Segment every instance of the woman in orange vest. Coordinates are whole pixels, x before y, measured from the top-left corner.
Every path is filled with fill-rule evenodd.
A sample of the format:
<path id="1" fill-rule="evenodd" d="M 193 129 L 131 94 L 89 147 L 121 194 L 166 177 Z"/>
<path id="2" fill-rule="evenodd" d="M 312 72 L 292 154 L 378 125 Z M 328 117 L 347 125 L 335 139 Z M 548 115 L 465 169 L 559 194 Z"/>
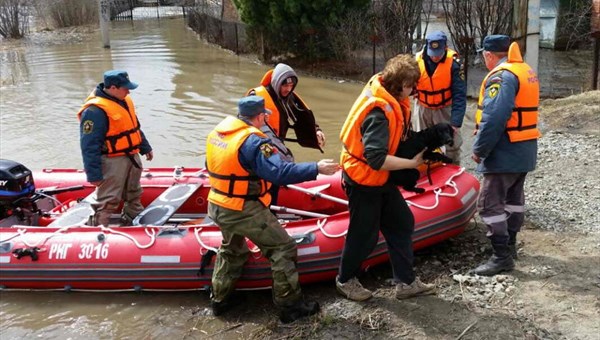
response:
<path id="1" fill-rule="evenodd" d="M 472 159 L 477 163 L 477 171 L 483 174 L 483 182 L 478 204 L 479 215 L 488 229 L 487 235 L 491 242 L 494 254 L 487 262 L 472 270 L 474 274 L 490 276 L 513 269 L 517 251 L 516 247 L 517 235 L 524 221 L 524 184 L 527 173 L 535 169 L 537 157 L 537 140 L 541 135 L 537 127 L 539 96 L 539 82 L 535 71 L 523 61 L 518 45 L 505 35 L 489 35 L 483 41 L 483 55 L 486 67 L 491 71 L 482 82 L 476 116 L 476 136 L 473 147 Z"/>
<path id="2" fill-rule="evenodd" d="M 415 275 L 413 268 L 412 234 L 414 230 L 414 216 L 396 186 L 388 180 L 390 171 L 417 167 L 423 163 L 423 151 L 412 159 L 399 158 L 394 155 L 399 144 L 406 139 L 410 128 L 410 103 L 408 97 L 411 93 L 420 75 L 417 63 L 411 55 L 398 55 L 388 61 L 382 73 L 374 75 L 367 84 L 355 102 L 343 126 L 340 136 L 343 146 L 340 163 L 343 169 L 343 184 L 349 199 L 350 220 L 336 284 L 337 291 L 348 299 L 359 301 L 370 299 L 372 292 L 364 288 L 357 278 L 363 262 L 372 252 L 379 239 L 379 230 L 383 235 L 387 244 L 393 271 L 393 278 L 396 283 L 396 298 L 401 299 L 432 292 L 434 286 L 422 283 Z"/>

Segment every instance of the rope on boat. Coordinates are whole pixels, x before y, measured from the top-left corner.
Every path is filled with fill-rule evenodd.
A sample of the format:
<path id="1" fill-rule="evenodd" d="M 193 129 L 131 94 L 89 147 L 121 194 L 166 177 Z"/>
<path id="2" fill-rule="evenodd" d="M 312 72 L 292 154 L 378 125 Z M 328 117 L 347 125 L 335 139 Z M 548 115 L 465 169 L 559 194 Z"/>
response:
<path id="1" fill-rule="evenodd" d="M 208 226 L 206 225 L 198 225 L 194 230 L 194 234 L 197 240 L 201 247 L 207 250 L 211 250 L 215 252 L 215 253 L 218 252 L 218 249 L 207 245 L 203 242 L 200 236 L 200 232 L 201 232 L 204 226 Z M 202 250 L 200 250 L 200 254 L 203 255 Z"/>
<path id="2" fill-rule="evenodd" d="M 319 230 L 323 233 L 322 234 L 329 238 L 337 238 L 345 236 L 347 234 L 347 230 L 337 235 L 329 234 L 329 233 L 325 231 L 324 227 L 327 222 L 327 218 L 322 219 L 324 220 L 317 220 L 317 226 L 313 228 L 308 230 L 305 232 L 306 234 Z"/>
<path id="3" fill-rule="evenodd" d="M 53 233 L 42 240 L 39 241 L 35 244 L 31 244 L 26 240 L 24 236 L 26 232 L 26 229 L 20 228 L 17 230 L 17 234 L 11 237 L 6 240 L 1 241 L 0 243 L 5 242 L 17 236 L 21 236 L 22 242 L 27 246 L 32 248 L 34 247 L 38 247 L 46 243 L 46 241 L 60 233 L 61 233 L 69 229 L 71 227 L 64 227 L 54 231 Z"/>
<path id="4" fill-rule="evenodd" d="M 56 198 L 54 196 L 48 195 L 42 192 L 36 192 L 36 194 L 46 198 L 50 199 L 59 205 L 59 206 L 62 212 L 63 208 L 64 210 L 65 205 Z"/>
<path id="5" fill-rule="evenodd" d="M 124 232 L 117 231 L 111 228 L 100 225 L 101 226 L 97 226 L 103 231 L 104 231 L 118 235 L 122 236 L 132 241 L 138 248 L 142 249 L 146 249 L 150 247 L 155 243 L 156 239 L 156 232 L 155 228 L 151 228 L 147 227 L 144 228 L 145 232 L 150 238 L 151 239 L 149 243 L 145 245 L 141 245 L 135 238 L 128 234 Z M 148 231 L 151 230 L 151 232 Z"/>
<path id="6" fill-rule="evenodd" d="M 429 206 L 420 205 L 409 200 L 405 200 L 409 206 L 413 206 L 425 210 L 431 210 L 435 209 L 439 205 L 439 201 L 440 201 L 439 197 L 455 197 L 459 192 L 457 185 L 453 180 L 456 177 L 460 175 L 465 171 L 465 167 L 461 167 L 461 168 L 458 172 L 454 174 L 445 182 L 445 186 L 451 187 L 454 189 L 454 193 L 443 193 L 442 187 L 439 187 L 433 190 L 435 197 L 435 202 L 433 205 Z"/>

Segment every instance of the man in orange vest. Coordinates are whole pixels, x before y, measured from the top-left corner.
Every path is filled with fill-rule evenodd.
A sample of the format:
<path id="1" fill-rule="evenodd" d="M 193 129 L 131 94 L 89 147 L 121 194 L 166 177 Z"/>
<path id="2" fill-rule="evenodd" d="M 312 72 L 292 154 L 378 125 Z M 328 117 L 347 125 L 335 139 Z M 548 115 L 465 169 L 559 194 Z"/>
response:
<path id="1" fill-rule="evenodd" d="M 143 207 L 140 200 L 142 192 L 140 181 L 142 170 L 142 164 L 139 154 L 145 155 L 147 161 L 151 161 L 153 157 L 153 151 L 140 127 L 132 99 L 129 95 L 130 91 L 137 88 L 138 84 L 130 81 L 127 72 L 119 70 L 112 70 L 104 73 L 104 81 L 93 90 L 78 113 L 80 124 L 80 143 L 84 166 L 88 182 L 96 187 L 96 202 L 91 204 L 95 212 L 87 224 L 108 226 L 111 214 L 115 213 L 123 200 L 124 202 L 121 223 L 127 226 L 142 211 Z"/>
<path id="2" fill-rule="evenodd" d="M 434 286 L 420 281 L 413 269 L 413 251 L 412 236 L 414 229 L 414 216 L 396 185 L 389 180 L 390 171 L 402 169 L 416 168 L 423 163 L 424 150 L 411 159 L 401 158 L 394 156 L 398 145 L 407 139 L 410 128 L 410 104 L 409 97 L 419 77 L 419 69 L 417 63 L 411 55 L 405 54 L 389 59 L 381 73 L 374 75 L 365 86 L 353 105 L 339 135 L 343 145 L 340 161 L 343 169 L 343 178 L 344 188 L 349 200 L 350 221 L 336 282 L 337 291 L 348 299 L 358 301 L 366 300 L 372 297 L 372 292 L 362 286 L 357 277 L 360 272 L 363 263 L 371 254 L 379 240 L 379 231 L 384 235 L 392 267 L 396 298 L 403 299 L 425 294 L 433 293 Z"/>
<path id="3" fill-rule="evenodd" d="M 261 130 L 271 112 L 265 108 L 264 98 L 252 95 L 241 99 L 238 104 L 238 117 L 229 116 L 216 126 L 207 137 L 206 162 L 211 188 L 208 197 L 208 214 L 220 228 L 223 238 L 217 256 L 212 279 L 211 306 L 215 315 L 220 315 L 237 303 L 232 294 L 250 253 L 245 238 L 250 239 L 270 261 L 273 274 L 273 300 L 280 310 L 280 318 L 282 322 L 288 322 L 317 313 L 319 309 L 318 302 L 304 302 L 300 288 L 296 264 L 297 248 L 295 241 L 281 226 L 276 216 L 270 212 L 271 197 L 269 189 L 272 184 L 283 185 L 297 183 L 316 179 L 318 174 L 332 175 L 339 169 L 339 165 L 331 160 L 299 163 L 283 161 L 267 136 Z"/>
<path id="4" fill-rule="evenodd" d="M 466 85 L 462 63 L 457 52 L 447 47 L 447 38 L 444 32 L 438 31 L 426 35 L 426 46 L 416 56 L 421 75 L 416 87 L 417 97 L 416 114 L 419 120 L 420 129 L 428 128 L 439 123 L 450 123 L 454 130 L 454 142 L 452 146 L 446 146 L 446 155 L 452 159 L 454 164 L 460 164 L 460 149 L 463 142 L 460 132 L 466 108 Z"/>
<path id="5" fill-rule="evenodd" d="M 471 271 L 475 274 L 489 276 L 505 271 L 512 271 L 517 254 L 516 240 L 524 220 L 524 184 L 527 173 L 535 169 L 537 158 L 537 140 L 541 135 L 537 127 L 539 98 L 539 82 L 536 73 L 523 61 L 517 42 L 510 43 L 510 37 L 504 35 L 489 35 L 483 39 L 483 56 L 486 66 L 490 71 L 481 84 L 477 113 L 475 117 L 476 125 L 476 137 L 474 142 L 472 158 L 477 164 L 477 170 L 483 174 L 483 182 L 478 203 L 479 214 L 488 230 L 487 235 L 492 244 L 493 254 L 489 260 Z"/>

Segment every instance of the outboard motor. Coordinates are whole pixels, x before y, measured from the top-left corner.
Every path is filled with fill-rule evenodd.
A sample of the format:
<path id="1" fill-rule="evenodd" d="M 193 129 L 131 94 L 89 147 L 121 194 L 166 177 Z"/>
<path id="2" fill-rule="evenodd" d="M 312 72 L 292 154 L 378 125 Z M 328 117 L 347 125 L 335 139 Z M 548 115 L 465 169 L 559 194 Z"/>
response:
<path id="1" fill-rule="evenodd" d="M 31 198 L 35 192 L 35 187 L 32 173 L 28 168 L 21 164 L 14 161 L 4 159 L 0 159 L 0 220 L 3 220 L 15 214 L 23 214 L 22 209 L 30 210 L 33 208 Z"/>

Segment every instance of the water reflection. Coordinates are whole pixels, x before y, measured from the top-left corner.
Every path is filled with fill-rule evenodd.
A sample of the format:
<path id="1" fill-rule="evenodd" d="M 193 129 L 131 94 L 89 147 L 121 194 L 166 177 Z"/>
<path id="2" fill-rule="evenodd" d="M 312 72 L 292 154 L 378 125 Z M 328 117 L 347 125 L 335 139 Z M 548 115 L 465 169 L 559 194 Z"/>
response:
<path id="1" fill-rule="evenodd" d="M 235 113 L 237 100 L 250 88 L 258 84 L 267 67 L 200 41 L 194 33 L 186 27 L 182 19 L 175 20 L 116 22 L 111 25 L 111 49 L 101 49 L 99 32 L 92 41 L 69 45 L 31 47 L 18 52 L 8 51 L 2 52 L 2 84 L 0 98 L 0 157 L 17 160 L 34 169 L 45 167 L 81 167 L 76 113 L 87 95 L 100 80 L 103 71 L 109 69 L 125 69 L 140 86 L 132 94 L 144 130 L 155 150 L 155 159 L 151 166 L 201 166 L 204 162 L 204 137 L 225 115 Z M 293 146 L 299 160 L 311 160 L 323 157 L 338 158 L 340 148 L 337 136 L 340 127 L 353 101 L 361 89 L 360 85 L 313 78 L 301 74 L 298 90 L 313 109 L 329 140 L 325 155 Z"/>

